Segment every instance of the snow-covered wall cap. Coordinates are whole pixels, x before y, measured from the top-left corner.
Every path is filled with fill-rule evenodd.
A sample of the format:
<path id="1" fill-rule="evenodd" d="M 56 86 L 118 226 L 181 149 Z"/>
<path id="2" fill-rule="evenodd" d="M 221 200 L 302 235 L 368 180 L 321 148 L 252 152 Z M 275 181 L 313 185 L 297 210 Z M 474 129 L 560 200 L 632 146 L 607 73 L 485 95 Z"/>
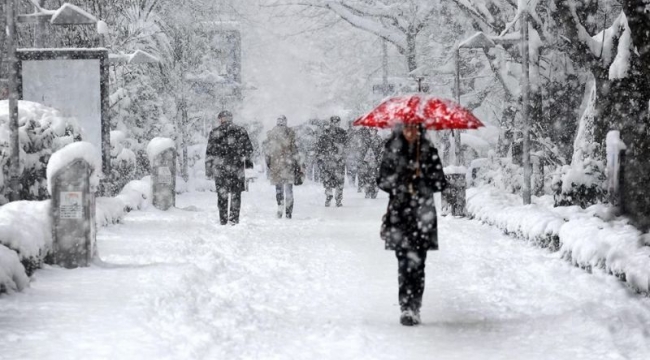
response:
<path id="1" fill-rule="evenodd" d="M 169 149 L 175 149 L 175 143 L 172 139 L 168 138 L 160 137 L 156 137 L 150 141 L 147 147 L 147 153 L 149 158 L 150 164 L 153 164 L 156 157 L 163 152 Z"/>
<path id="2" fill-rule="evenodd" d="M 443 169 L 443 170 L 446 175 L 453 174 L 466 174 L 467 172 L 467 168 L 463 166 L 448 166 Z"/>
<path id="3" fill-rule="evenodd" d="M 88 142 L 74 142 L 57 151 L 51 156 L 47 166 L 47 172 L 46 170 L 48 191 L 52 195 L 53 185 L 52 181 L 55 174 L 77 160 L 82 159 L 86 161 L 90 166 L 92 170 L 90 177 L 90 191 L 94 192 L 98 189 L 101 172 L 102 162 L 100 154 L 97 150 L 94 145 Z"/>

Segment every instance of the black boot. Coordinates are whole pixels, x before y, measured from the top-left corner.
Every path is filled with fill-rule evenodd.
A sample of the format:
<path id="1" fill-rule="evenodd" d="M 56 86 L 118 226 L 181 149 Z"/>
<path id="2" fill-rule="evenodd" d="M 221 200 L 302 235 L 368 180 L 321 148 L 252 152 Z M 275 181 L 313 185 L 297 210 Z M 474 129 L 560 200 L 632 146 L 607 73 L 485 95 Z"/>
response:
<path id="1" fill-rule="evenodd" d="M 331 195 L 327 195 L 326 197 L 325 206 L 328 207 L 331 205 L 331 200 L 332 202 L 333 196 Z"/>
<path id="2" fill-rule="evenodd" d="M 419 323 L 419 315 L 416 314 L 413 310 L 407 309 L 408 310 L 403 310 L 400 317 L 400 323 L 405 326 L 411 326 L 418 325 Z"/>

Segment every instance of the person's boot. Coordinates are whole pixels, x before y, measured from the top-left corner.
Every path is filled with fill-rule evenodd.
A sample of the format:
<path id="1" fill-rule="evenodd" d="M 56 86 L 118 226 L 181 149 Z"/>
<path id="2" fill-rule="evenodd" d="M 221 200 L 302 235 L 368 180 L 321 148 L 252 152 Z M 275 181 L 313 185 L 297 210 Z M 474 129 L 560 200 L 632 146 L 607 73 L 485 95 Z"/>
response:
<path id="1" fill-rule="evenodd" d="M 419 323 L 419 317 L 418 315 L 416 320 L 416 315 L 413 310 L 407 309 L 408 310 L 403 310 L 400 317 L 400 323 L 405 326 L 411 326 L 418 325 Z"/>
<path id="2" fill-rule="evenodd" d="M 343 206 L 342 201 L 343 200 L 337 200 L 336 203 L 336 207 L 341 207 Z"/>
<path id="3" fill-rule="evenodd" d="M 330 207 L 332 199 L 333 199 L 333 196 L 331 195 L 327 195 L 326 198 L 325 205 L 326 207 Z"/>
<path id="4" fill-rule="evenodd" d="M 278 218 L 282 218 L 282 217 L 284 210 L 284 205 L 280 204 L 278 205 L 277 214 L 276 213 L 277 217 Z"/>

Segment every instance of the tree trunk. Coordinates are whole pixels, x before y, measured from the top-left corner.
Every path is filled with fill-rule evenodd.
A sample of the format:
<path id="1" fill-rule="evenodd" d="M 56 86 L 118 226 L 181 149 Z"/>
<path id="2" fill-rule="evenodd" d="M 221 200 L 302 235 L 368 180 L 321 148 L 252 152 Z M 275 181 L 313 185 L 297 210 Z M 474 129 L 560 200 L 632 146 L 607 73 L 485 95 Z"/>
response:
<path id="1" fill-rule="evenodd" d="M 408 70 L 409 74 L 418 68 L 417 63 L 417 50 L 416 43 L 417 33 L 413 32 L 409 32 L 407 35 L 407 46 L 406 53 Z"/>

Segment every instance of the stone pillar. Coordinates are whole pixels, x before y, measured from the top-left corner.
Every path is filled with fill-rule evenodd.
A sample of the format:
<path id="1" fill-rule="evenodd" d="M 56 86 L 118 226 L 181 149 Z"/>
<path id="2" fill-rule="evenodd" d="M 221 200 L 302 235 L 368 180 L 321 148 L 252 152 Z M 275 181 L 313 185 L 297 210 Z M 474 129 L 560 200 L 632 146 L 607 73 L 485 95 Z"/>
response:
<path id="1" fill-rule="evenodd" d="M 53 175 L 52 184 L 52 197 L 50 211 L 52 221 L 53 245 L 53 253 L 51 257 L 51 262 L 56 265 L 71 268 L 88 266 L 92 259 L 96 254 L 95 194 L 90 192 L 90 176 L 92 172 L 91 165 L 82 159 L 77 159 Z"/>
<path id="2" fill-rule="evenodd" d="M 176 159 L 177 155 L 174 148 L 168 148 L 167 150 L 163 151 L 156 155 L 151 166 L 151 177 L 153 200 L 153 205 L 158 209 L 163 210 L 167 210 L 175 205 L 176 171 Z"/>
<path id="3" fill-rule="evenodd" d="M 622 211 L 624 211 L 625 205 L 623 201 L 623 189 L 625 166 L 625 157 L 627 146 L 621 141 L 619 131 L 611 131 L 607 133 L 606 142 L 606 150 L 607 156 L 606 169 L 607 183 L 608 199 L 611 204 L 618 207 Z"/>
<path id="4" fill-rule="evenodd" d="M 448 173 L 446 172 L 446 179 L 448 183 L 447 188 L 442 193 L 442 205 L 443 213 L 450 213 L 454 216 L 466 216 L 466 172 L 454 171 Z"/>

